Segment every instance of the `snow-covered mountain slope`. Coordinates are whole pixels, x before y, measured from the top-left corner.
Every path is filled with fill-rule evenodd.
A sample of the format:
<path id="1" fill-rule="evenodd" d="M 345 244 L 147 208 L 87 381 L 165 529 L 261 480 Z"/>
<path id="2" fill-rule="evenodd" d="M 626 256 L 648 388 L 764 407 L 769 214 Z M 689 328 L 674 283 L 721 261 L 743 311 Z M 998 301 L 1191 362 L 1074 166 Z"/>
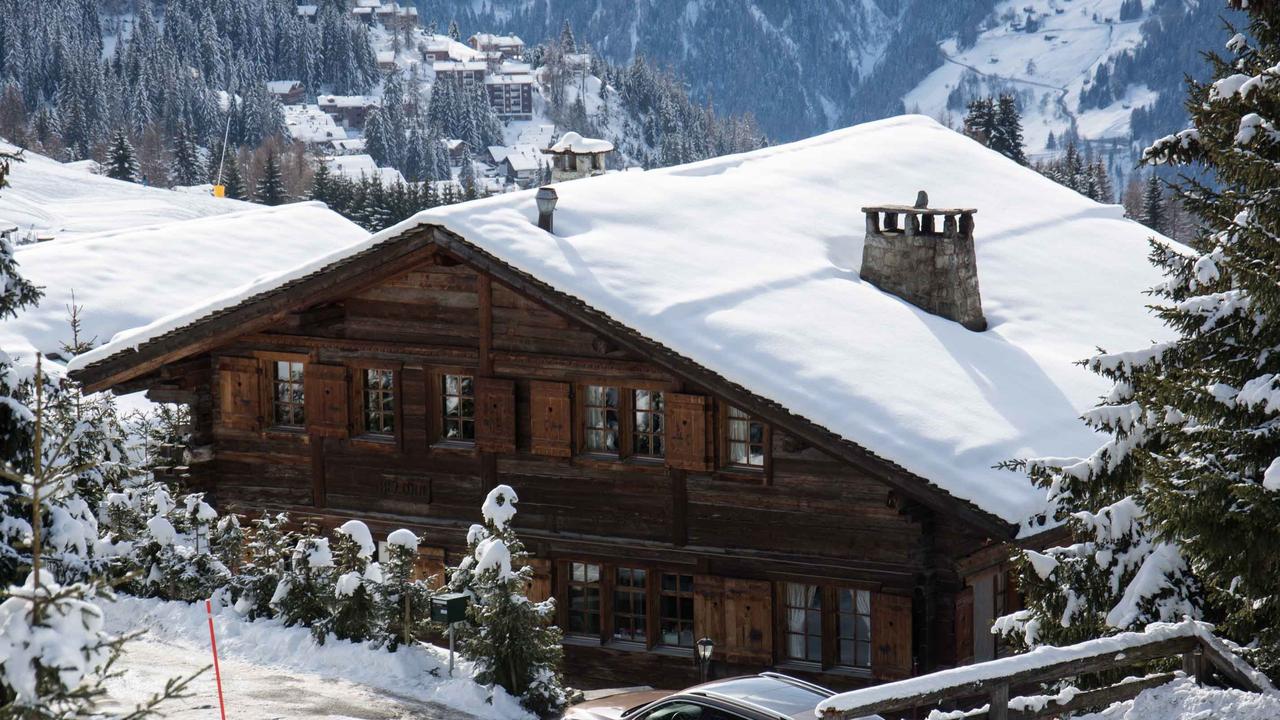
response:
<path id="1" fill-rule="evenodd" d="M 148 187 L 93 174 L 84 163 L 65 164 L 32 152 L 24 152 L 24 162 L 13 164 L 9 179 L 10 186 L 0 191 L 0 226 L 18 225 L 20 237 L 39 234 L 61 239 L 85 234 L 119 230 L 151 224 L 204 217 L 253 208 L 249 203 L 213 197 L 208 193 L 184 192 Z M 16 147 L 0 141 L 0 149 L 15 151 Z"/>
<path id="2" fill-rule="evenodd" d="M 127 209 L 117 217 L 110 215 L 110 197 L 88 192 L 80 196 L 89 207 L 104 208 L 104 222 L 123 222 L 132 218 L 135 224 L 99 233 L 65 236 L 52 241 L 17 247 L 16 256 L 22 276 L 43 288 L 44 296 L 37 307 L 20 311 L 17 317 L 0 323 L 0 348 L 9 353 L 27 354 L 36 348 L 45 353 L 58 353 L 61 344 L 72 339 L 66 315 L 72 302 L 82 307 L 82 338 L 105 342 L 121 330 L 145 324 L 175 309 L 236 287 L 263 274 L 278 272 L 317 254 L 329 252 L 364 239 L 369 233 L 319 203 L 300 203 L 271 207 L 219 200 L 235 212 L 212 214 L 211 198 L 156 189 L 146 194 L 147 204 L 132 204 L 147 211 L 141 218 L 132 216 Z M 0 203 L 23 183 L 20 177 L 14 179 L 15 187 L 0 192 Z M 37 201 L 45 198 L 32 194 L 28 185 L 26 197 Z M 137 223 L 150 219 L 154 224 Z"/>

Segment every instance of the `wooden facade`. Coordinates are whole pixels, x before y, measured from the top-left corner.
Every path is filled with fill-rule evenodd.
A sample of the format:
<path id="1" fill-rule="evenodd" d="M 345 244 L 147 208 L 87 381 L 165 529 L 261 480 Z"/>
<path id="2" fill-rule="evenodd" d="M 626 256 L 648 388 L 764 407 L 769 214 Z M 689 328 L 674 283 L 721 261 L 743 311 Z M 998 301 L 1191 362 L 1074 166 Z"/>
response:
<path id="1" fill-rule="evenodd" d="M 691 642 L 705 636 L 715 640 L 716 675 L 775 667 L 840 688 L 928 672 L 973 657 L 973 594 L 964 581 L 1000 564 L 1011 531 L 1001 521 L 658 345 L 440 229 L 426 226 L 76 373 L 91 389 L 148 390 L 155 400 L 191 404 L 196 458 L 190 477 L 225 511 L 286 510 L 330 527 L 352 517 L 366 521 L 378 536 L 403 525 L 427 535 L 423 564 L 438 570 L 457 561 L 488 489 L 505 482 L 520 496 L 516 527 L 535 559 L 534 596 L 556 596 L 570 676 L 580 685 L 625 683 L 677 688 L 697 679 Z"/>

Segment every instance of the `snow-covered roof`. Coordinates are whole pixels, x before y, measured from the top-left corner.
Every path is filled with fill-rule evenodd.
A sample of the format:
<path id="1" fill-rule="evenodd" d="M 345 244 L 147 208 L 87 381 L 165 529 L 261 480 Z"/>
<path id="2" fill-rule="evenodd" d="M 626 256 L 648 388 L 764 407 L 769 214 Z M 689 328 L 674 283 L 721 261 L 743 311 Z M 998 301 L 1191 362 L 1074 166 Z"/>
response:
<path id="1" fill-rule="evenodd" d="M 559 184 L 554 236 L 539 229 L 532 190 L 431 209 L 362 242 L 144 328 L 75 360 L 80 368 L 189 323 L 423 225 L 440 225 L 468 242 L 727 379 L 1012 523 L 1041 508 L 1043 495 L 1023 474 L 992 468 L 1011 457 L 1087 455 L 1101 440 L 1077 418 L 1110 388 L 1107 382 L 1074 363 L 1101 348 L 1136 349 L 1171 335 L 1146 309 L 1142 291 L 1162 279 L 1147 261 L 1149 229 L 1124 218 L 1120 207 L 1095 203 L 922 116 L 906 116 L 850 127 L 795 143 L 660 170 L 611 174 Z M 865 220 L 861 205 L 908 202 L 926 188 L 936 206 L 977 207 L 975 243 L 983 307 L 990 329 L 978 333 L 913 306 L 859 279 Z"/>
<path id="2" fill-rule="evenodd" d="M 512 171 L 517 172 L 526 172 L 537 171 L 548 164 L 548 160 L 536 146 L 526 145 L 518 145 L 509 148 L 502 160 L 510 164 Z"/>
<path id="3" fill-rule="evenodd" d="M 487 68 L 487 63 L 477 61 L 448 60 L 450 61 L 437 61 L 433 62 L 433 71 L 437 73 L 447 72 L 482 71 Z"/>
<path id="4" fill-rule="evenodd" d="M 485 79 L 485 84 L 523 84 L 532 86 L 533 82 L 533 77 L 529 74 L 490 74 Z"/>
<path id="5" fill-rule="evenodd" d="M 286 94 L 290 92 L 294 89 L 301 86 L 300 81 L 294 80 L 272 80 L 266 82 L 266 86 L 269 92 L 273 94 Z"/>
<path id="6" fill-rule="evenodd" d="M 499 73 L 509 75 L 526 75 L 532 73 L 532 66 L 528 63 L 509 60 L 504 60 L 501 64 L 498 71 Z"/>
<path id="7" fill-rule="evenodd" d="M 305 142 L 325 142 L 347 138 L 347 131 L 338 126 L 331 115 L 321 110 L 318 105 L 308 104 L 306 105 L 289 105 L 283 106 L 286 130 L 293 139 Z"/>
<path id="8" fill-rule="evenodd" d="M 306 16 L 308 17 L 316 15 L 319 6 L 312 4 L 307 5 L 298 5 L 296 9 L 297 14 L 301 16 Z"/>
<path id="9" fill-rule="evenodd" d="M 75 293 L 75 304 L 83 306 L 84 337 L 104 342 L 120 331 L 150 323 L 173 310 L 234 289 L 252 278 L 293 266 L 319 254 L 331 252 L 369 237 L 367 232 L 319 203 L 300 203 L 269 207 L 219 199 L 230 210 L 239 210 L 214 217 L 139 226 L 18 247 L 16 255 L 23 276 L 44 288 L 45 295 L 40 304 L 0 323 L 0 346 L 8 352 L 58 352 L 60 342 L 71 340 L 65 312 Z M 181 200 L 195 197 L 171 193 Z"/>
<path id="10" fill-rule="evenodd" d="M 523 40 L 518 36 L 513 34 L 509 35 L 501 35 L 489 33 L 478 33 L 470 37 L 479 46 L 508 46 L 524 45 Z"/>
<path id="11" fill-rule="evenodd" d="M 379 98 L 371 96 L 357 95 L 322 95 L 317 98 L 319 105 L 323 106 L 346 107 L 372 107 L 380 104 Z"/>
<path id="12" fill-rule="evenodd" d="M 357 180 L 364 176 L 377 179 L 384 185 L 390 185 L 398 181 L 403 183 L 404 177 L 396 168 L 386 167 L 379 167 L 373 158 L 369 154 L 361 153 L 324 158 L 323 161 L 334 173 Z"/>
<path id="13" fill-rule="evenodd" d="M 570 131 L 563 134 L 559 140 L 549 148 L 549 152 L 558 153 L 566 152 L 579 153 L 595 153 L 612 151 L 615 147 L 609 141 L 600 139 L 586 138 L 574 131 Z"/>

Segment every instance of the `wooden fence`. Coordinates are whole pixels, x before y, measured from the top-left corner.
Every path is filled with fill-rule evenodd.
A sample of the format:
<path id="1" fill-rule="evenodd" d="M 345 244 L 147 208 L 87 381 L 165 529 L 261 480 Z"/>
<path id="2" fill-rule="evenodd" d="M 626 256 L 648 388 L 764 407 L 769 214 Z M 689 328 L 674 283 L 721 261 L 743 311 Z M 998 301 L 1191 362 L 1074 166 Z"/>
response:
<path id="1" fill-rule="evenodd" d="M 1045 697 L 1039 692 L 1043 686 L 1065 678 L 1111 670 L 1120 670 L 1162 659 L 1181 657 L 1183 672 L 1201 682 L 1215 681 L 1254 692 L 1276 693 L 1269 680 L 1238 657 L 1202 623 L 1190 622 L 1153 625 L 1146 632 L 1128 633 L 1065 647 L 1045 647 L 1023 654 L 839 694 L 822 702 L 818 709 L 825 720 L 847 720 L 879 715 L 887 720 L 922 716 L 934 708 L 971 707 L 964 717 L 992 720 L 1029 720 L 1062 715 L 1130 699 L 1142 691 L 1169 682 L 1177 676 L 1172 672 L 1133 677 L 1106 687 Z M 1010 698 L 1012 692 L 1031 693 Z"/>

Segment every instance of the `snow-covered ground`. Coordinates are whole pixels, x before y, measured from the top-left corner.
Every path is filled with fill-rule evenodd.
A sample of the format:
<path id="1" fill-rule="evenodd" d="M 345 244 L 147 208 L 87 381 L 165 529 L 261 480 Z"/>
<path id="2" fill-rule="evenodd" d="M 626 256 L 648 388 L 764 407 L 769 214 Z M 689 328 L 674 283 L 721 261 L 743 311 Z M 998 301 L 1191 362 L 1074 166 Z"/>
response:
<path id="1" fill-rule="evenodd" d="M 232 611 L 215 607 L 215 624 L 227 717 L 239 720 L 266 720 L 270 718 L 359 718 L 371 720 L 410 718 L 525 720 L 530 716 L 500 688 L 491 703 L 488 689 L 468 680 L 469 665 L 459 661 L 453 679 L 447 674 L 447 652 L 427 645 L 391 652 L 330 638 L 323 646 L 315 643 L 308 628 L 286 628 L 276 621 L 246 622 Z M 189 675 L 212 663 L 207 617 L 203 606 L 119 596 L 116 602 L 104 605 L 108 632 L 119 633 L 146 630 L 145 636 L 126 645 L 127 651 L 115 667 L 124 674 L 108 684 L 108 698 L 115 706 L 127 708 L 152 696 L 169 678 Z M 177 718 L 217 718 L 217 690 L 212 668 L 191 684 L 192 697 L 163 706 L 166 716 Z"/>
<path id="2" fill-rule="evenodd" d="M 193 219 L 243 210 L 255 207 L 249 203 L 202 194 L 182 193 L 120 181 L 88 172 L 83 163 L 67 164 L 30 152 L 25 152 L 25 162 L 13 164 L 9 178 L 10 186 L 0 192 L 0 227 L 10 224 L 18 226 L 20 235 L 46 234 L 61 239 L 92 233 L 106 232 L 158 223 Z M 0 142 L 0 149 L 15 151 L 15 146 Z"/>
<path id="3" fill-rule="evenodd" d="M 1280 717 L 1280 697 L 1227 689 L 1202 686 L 1187 678 L 1182 678 L 1165 685 L 1145 691 L 1132 700 L 1116 704 L 1099 713 L 1077 716 L 1077 720 L 1274 720 Z"/>

